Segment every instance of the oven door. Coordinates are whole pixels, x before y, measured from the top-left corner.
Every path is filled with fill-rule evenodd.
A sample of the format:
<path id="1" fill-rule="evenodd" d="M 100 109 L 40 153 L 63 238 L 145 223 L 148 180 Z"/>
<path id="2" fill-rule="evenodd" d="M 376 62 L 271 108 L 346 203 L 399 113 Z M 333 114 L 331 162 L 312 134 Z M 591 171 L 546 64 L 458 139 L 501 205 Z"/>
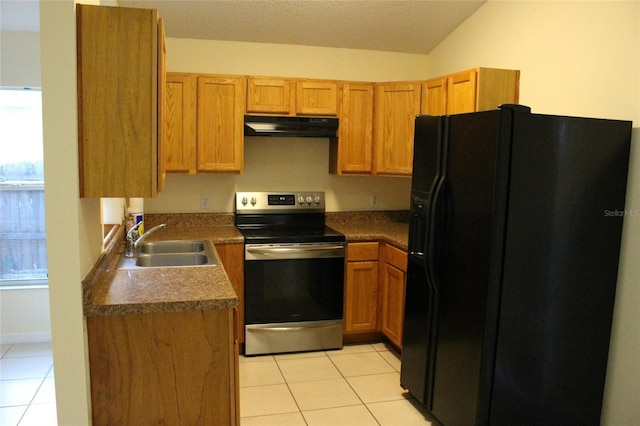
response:
<path id="1" fill-rule="evenodd" d="M 330 349 L 342 347 L 342 330 L 344 275 L 344 258 L 345 250 L 343 242 L 319 243 L 245 244 L 245 329 L 246 333 L 245 354 L 290 352 L 307 350 Z"/>

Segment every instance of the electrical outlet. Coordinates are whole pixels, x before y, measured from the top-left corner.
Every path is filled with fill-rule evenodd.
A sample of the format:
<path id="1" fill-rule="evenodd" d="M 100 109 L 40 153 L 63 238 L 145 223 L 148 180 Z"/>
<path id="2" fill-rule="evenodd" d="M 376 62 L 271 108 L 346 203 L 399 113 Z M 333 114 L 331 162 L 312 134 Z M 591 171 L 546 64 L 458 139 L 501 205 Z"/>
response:
<path id="1" fill-rule="evenodd" d="M 200 199 L 200 208 L 203 210 L 210 210 L 210 208 L 211 208 L 209 195 L 205 194 L 201 194 Z"/>
<path id="2" fill-rule="evenodd" d="M 371 196 L 371 206 L 377 206 L 378 204 L 379 198 L 379 194 L 375 193 L 374 192 Z"/>

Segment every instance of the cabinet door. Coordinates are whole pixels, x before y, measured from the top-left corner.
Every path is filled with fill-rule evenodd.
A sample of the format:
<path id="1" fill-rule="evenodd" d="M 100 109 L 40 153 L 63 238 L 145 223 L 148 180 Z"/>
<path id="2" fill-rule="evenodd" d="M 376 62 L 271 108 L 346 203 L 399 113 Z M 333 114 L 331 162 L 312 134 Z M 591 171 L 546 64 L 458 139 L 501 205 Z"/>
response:
<path id="1" fill-rule="evenodd" d="M 447 95 L 447 114 L 456 114 L 476 111 L 477 77 L 477 70 L 470 70 L 451 75 L 448 80 Z"/>
<path id="2" fill-rule="evenodd" d="M 383 304 L 382 309 L 382 318 L 381 329 L 384 335 L 390 339 L 397 347 L 401 348 L 402 340 L 402 333 L 404 317 L 405 288 L 406 284 L 406 273 L 395 267 L 389 263 L 385 263 L 383 267 L 384 272 L 381 278 L 381 288 Z"/>
<path id="3" fill-rule="evenodd" d="M 420 113 L 421 83 L 402 83 L 380 84 L 376 85 L 375 96 L 374 151 L 373 174 L 398 175 L 411 175 L 412 170 L 413 152 L 414 126 L 415 116 Z"/>
<path id="4" fill-rule="evenodd" d="M 93 425 L 185 424 L 190 425 L 235 425 L 238 408 L 236 403 L 237 363 L 232 333 L 232 316 L 229 309 L 118 315 L 91 316 L 87 318 L 87 334 L 89 357 L 92 415 Z"/>
<path id="5" fill-rule="evenodd" d="M 338 86 L 337 82 L 329 81 L 325 82 L 319 81 L 296 81 L 296 114 L 303 115 L 312 115 L 333 116 L 337 115 Z"/>
<path id="6" fill-rule="evenodd" d="M 156 10 L 82 5 L 77 6 L 77 70 L 78 84 L 80 197 L 154 197 L 158 193 L 158 21 Z"/>
<path id="7" fill-rule="evenodd" d="M 267 78 L 248 77 L 247 84 L 246 111 L 249 113 L 269 113 L 289 115 L 293 111 L 291 103 L 292 99 L 292 81 L 287 79 Z"/>
<path id="8" fill-rule="evenodd" d="M 330 172 L 338 174 L 371 174 L 372 168 L 373 120 L 373 84 L 361 83 L 343 83 L 339 118 L 340 122 L 337 140 L 332 141 L 330 165 Z"/>
<path id="9" fill-rule="evenodd" d="M 444 76 L 443 78 L 437 78 L 426 81 L 422 86 L 421 107 L 421 113 L 436 116 L 447 114 L 446 106 L 447 104 L 447 80 Z"/>
<path id="10" fill-rule="evenodd" d="M 243 168 L 244 114 L 245 106 L 244 102 L 245 86 L 243 78 L 236 76 L 199 76 L 197 94 L 197 171 L 241 172 Z"/>
<path id="11" fill-rule="evenodd" d="M 197 75 L 182 73 L 168 73 L 167 77 L 165 103 L 165 134 L 164 155 L 166 170 L 170 172 L 181 172 L 196 173 L 196 113 Z"/>
<path id="12" fill-rule="evenodd" d="M 378 261 L 367 261 L 365 262 L 348 262 L 347 265 L 345 289 L 345 333 L 366 332 L 372 332 L 377 331 L 377 320 L 378 312 L 377 308 L 378 292 Z"/>

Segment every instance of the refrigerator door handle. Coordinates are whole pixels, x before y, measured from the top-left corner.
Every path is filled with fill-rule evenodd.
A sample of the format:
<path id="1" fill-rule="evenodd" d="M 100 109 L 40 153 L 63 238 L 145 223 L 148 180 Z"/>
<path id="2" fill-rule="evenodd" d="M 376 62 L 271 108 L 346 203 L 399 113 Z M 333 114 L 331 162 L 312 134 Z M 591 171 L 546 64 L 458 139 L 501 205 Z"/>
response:
<path id="1" fill-rule="evenodd" d="M 438 291 L 438 281 L 436 271 L 436 250 L 438 250 L 438 244 L 437 237 L 438 233 L 436 229 L 437 225 L 441 222 L 439 212 L 440 212 L 439 207 L 443 201 L 444 195 L 444 190 L 446 181 L 445 177 L 440 177 L 434 191 L 433 199 L 430 208 L 429 215 L 430 219 L 428 225 L 428 232 L 429 238 L 427 244 L 428 244 L 427 255 L 425 260 L 426 264 L 426 268 L 431 284 L 436 292 Z"/>

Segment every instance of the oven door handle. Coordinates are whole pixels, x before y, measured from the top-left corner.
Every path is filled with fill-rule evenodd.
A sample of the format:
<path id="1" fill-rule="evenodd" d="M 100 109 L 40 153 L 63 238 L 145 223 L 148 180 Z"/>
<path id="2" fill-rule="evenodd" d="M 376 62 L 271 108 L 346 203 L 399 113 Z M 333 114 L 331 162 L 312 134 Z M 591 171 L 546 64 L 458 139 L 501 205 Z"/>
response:
<path id="1" fill-rule="evenodd" d="M 344 257 L 344 246 L 337 244 L 326 244 L 328 245 L 306 246 L 274 246 L 264 247 L 266 246 L 246 247 L 246 260 L 261 260 L 296 259 L 332 258 Z"/>
<path id="2" fill-rule="evenodd" d="M 294 247 L 248 247 L 247 251 L 251 253 L 258 254 L 285 253 L 289 254 L 296 253 L 306 253 L 322 251 L 344 250 L 344 246 L 340 245 L 326 245 L 322 246 Z"/>
<path id="3" fill-rule="evenodd" d="M 282 332 L 298 331 L 307 330 L 313 328 L 331 328 L 336 327 L 336 322 L 328 323 L 320 322 L 316 324 L 307 323 L 303 326 L 271 326 L 259 327 L 251 328 L 251 332 L 255 333 Z"/>

